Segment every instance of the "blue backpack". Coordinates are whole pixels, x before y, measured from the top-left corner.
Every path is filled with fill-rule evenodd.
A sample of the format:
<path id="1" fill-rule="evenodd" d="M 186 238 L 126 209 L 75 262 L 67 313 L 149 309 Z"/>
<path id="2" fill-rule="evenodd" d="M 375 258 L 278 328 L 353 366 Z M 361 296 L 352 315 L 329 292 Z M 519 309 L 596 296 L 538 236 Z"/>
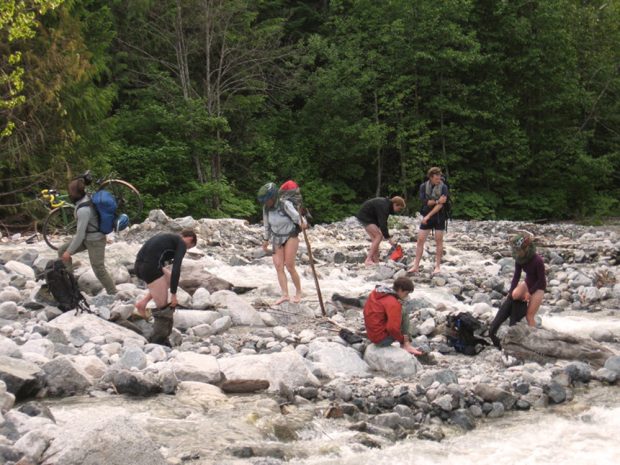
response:
<path id="1" fill-rule="evenodd" d="M 99 219 L 98 231 L 107 234 L 111 233 L 113 231 L 120 231 L 126 228 L 129 223 L 128 218 L 126 214 L 117 214 L 117 203 L 113 194 L 105 189 L 100 189 L 91 196 L 91 201 L 81 205 L 77 208 L 88 205 L 93 205 L 98 215 Z"/>

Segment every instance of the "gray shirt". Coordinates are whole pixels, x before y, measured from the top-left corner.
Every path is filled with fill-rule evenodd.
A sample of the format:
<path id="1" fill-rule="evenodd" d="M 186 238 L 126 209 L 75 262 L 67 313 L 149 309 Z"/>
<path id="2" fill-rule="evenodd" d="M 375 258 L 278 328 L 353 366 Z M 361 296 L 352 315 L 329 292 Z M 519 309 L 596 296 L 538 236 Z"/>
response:
<path id="1" fill-rule="evenodd" d="M 99 226 L 99 222 L 98 215 L 93 205 L 79 207 L 83 204 L 91 201 L 90 197 L 87 195 L 76 203 L 74 212 L 77 222 L 76 233 L 67 249 L 68 253 L 72 255 L 76 252 L 85 240 L 90 241 L 102 240 L 106 236 L 98 230 Z"/>
<path id="2" fill-rule="evenodd" d="M 291 202 L 287 200 L 280 200 L 278 205 L 271 208 L 263 208 L 263 218 L 264 232 L 263 237 L 266 242 L 271 239 L 275 246 L 285 242 L 289 235 L 296 230 L 296 225 L 301 225 L 302 219 Z"/>

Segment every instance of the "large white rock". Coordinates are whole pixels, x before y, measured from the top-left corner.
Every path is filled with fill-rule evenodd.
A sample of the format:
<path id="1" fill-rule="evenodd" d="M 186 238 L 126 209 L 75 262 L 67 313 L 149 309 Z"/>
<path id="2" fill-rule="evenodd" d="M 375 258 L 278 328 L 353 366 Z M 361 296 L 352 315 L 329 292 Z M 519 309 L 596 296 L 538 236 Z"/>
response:
<path id="1" fill-rule="evenodd" d="M 42 465 L 128 465 L 167 465 L 166 461 L 159 451 L 158 445 L 153 442 L 145 431 L 127 415 L 119 415 L 111 418 L 103 416 L 91 415 L 73 416 L 72 421 L 60 425 L 62 432 L 52 442 L 49 448 L 44 452 Z"/>
<path id="2" fill-rule="evenodd" d="M 211 384 L 191 381 L 184 381 L 179 384 L 175 396 L 175 400 L 184 404 L 195 407 L 199 407 L 206 410 L 220 404 L 229 402 L 229 398 L 222 392 L 220 388 Z"/>
<path id="3" fill-rule="evenodd" d="M 29 340 L 20 347 L 21 353 L 35 353 L 43 356 L 50 360 L 53 356 L 55 350 L 53 342 L 47 339 L 37 339 Z"/>
<path id="4" fill-rule="evenodd" d="M 0 319 L 10 320 L 14 320 L 18 319 L 19 313 L 18 307 L 15 301 L 8 301 L 0 303 Z"/>
<path id="5" fill-rule="evenodd" d="M 213 311 L 177 309 L 174 314 L 174 327 L 181 330 L 187 330 L 198 325 L 207 324 L 211 325 L 216 320 L 221 317 L 220 313 Z"/>
<path id="6" fill-rule="evenodd" d="M 302 356 L 295 351 L 288 351 L 270 354 L 252 355 L 242 355 L 219 359 L 219 367 L 228 380 L 245 380 L 249 379 L 260 380 L 266 380 L 270 382 L 269 391 L 278 391 L 281 383 L 291 388 L 303 386 L 308 384 L 318 386 L 319 382 L 309 369 Z"/>
<path id="7" fill-rule="evenodd" d="M 192 308 L 196 309 L 201 310 L 208 308 L 212 305 L 210 292 L 206 289 L 200 286 L 194 293 L 192 297 Z"/>
<path id="8" fill-rule="evenodd" d="M 80 355 L 72 357 L 73 363 L 81 370 L 89 375 L 93 381 L 93 382 L 98 380 L 105 374 L 107 367 L 105 363 L 98 357 L 94 355 Z"/>
<path id="9" fill-rule="evenodd" d="M 216 383 L 220 381 L 221 377 L 220 369 L 217 360 L 214 356 L 202 354 L 198 354 L 193 352 L 180 352 L 170 362 L 176 376 L 179 381 L 195 381 L 205 383 Z"/>
<path id="10" fill-rule="evenodd" d="M 371 369 L 389 374 L 395 376 L 407 377 L 414 376 L 422 367 L 415 357 L 399 347 L 392 346 L 386 347 L 380 347 L 374 344 L 372 344 L 367 347 L 364 355 L 364 359 Z"/>
<path id="11" fill-rule="evenodd" d="M 9 260 L 4 266 L 8 269 L 15 273 L 25 277 L 34 281 L 36 278 L 34 270 L 29 266 L 23 263 L 13 260 Z"/>
<path id="12" fill-rule="evenodd" d="M 370 376 L 370 368 L 366 362 L 361 358 L 359 352 L 354 349 L 335 342 L 319 341 L 315 340 L 309 344 L 309 351 L 306 358 L 317 364 L 320 364 L 324 371 L 332 377 L 341 376 L 350 376 L 365 377 Z"/>
<path id="13" fill-rule="evenodd" d="M 211 300 L 218 308 L 221 314 L 231 316 L 234 325 L 265 326 L 259 313 L 251 305 L 238 295 L 231 291 L 225 290 L 215 292 L 211 296 Z"/>
<path id="14" fill-rule="evenodd" d="M 105 338 L 106 343 L 119 342 L 125 345 L 146 344 L 146 340 L 141 336 L 130 330 L 102 319 L 92 314 L 84 313 L 77 315 L 72 311 L 63 314 L 51 321 L 48 325 L 61 330 L 69 342 L 79 347 L 93 338 L 100 336 Z"/>

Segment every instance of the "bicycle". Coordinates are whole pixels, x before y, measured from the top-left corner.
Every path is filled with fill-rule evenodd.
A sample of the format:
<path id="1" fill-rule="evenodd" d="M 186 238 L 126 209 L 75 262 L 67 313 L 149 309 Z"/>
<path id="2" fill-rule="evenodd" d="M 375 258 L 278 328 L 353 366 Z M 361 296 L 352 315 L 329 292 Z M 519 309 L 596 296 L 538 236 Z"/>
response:
<path id="1" fill-rule="evenodd" d="M 43 189 L 40 193 L 40 199 L 49 210 L 44 222 L 42 232 L 44 240 L 49 247 L 56 251 L 61 244 L 65 236 L 75 235 L 77 224 L 75 217 L 75 206 L 70 200 L 68 194 L 62 193 L 54 189 Z M 94 188 L 87 189 L 89 194 L 98 190 L 105 189 L 112 193 L 116 199 L 118 212 L 127 214 L 131 223 L 136 223 L 142 221 L 143 203 L 139 191 L 131 184 L 123 180 L 108 177 L 97 179 L 94 183 Z M 93 178 L 89 170 L 75 179 L 83 179 L 87 187 L 93 184 Z"/>

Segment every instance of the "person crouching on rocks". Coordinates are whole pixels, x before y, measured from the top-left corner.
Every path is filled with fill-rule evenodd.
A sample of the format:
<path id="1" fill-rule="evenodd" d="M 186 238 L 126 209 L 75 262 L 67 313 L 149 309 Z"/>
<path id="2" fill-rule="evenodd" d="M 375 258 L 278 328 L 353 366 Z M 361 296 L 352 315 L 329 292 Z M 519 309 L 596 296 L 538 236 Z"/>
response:
<path id="1" fill-rule="evenodd" d="M 371 245 L 364 263 L 367 266 L 373 266 L 380 262 L 379 250 L 381 241 L 386 238 L 392 246 L 396 243 L 390 236 L 388 228 L 388 218 L 390 214 L 398 213 L 406 207 L 405 200 L 397 195 L 391 198 L 379 197 L 367 200 L 362 205 L 356 216 L 358 220 L 364 227 L 371 241 Z"/>
<path id="2" fill-rule="evenodd" d="M 528 303 L 527 307 L 526 318 L 528 325 L 532 327 L 536 325 L 535 316 L 541 305 L 546 287 L 546 280 L 544 263 L 542 257 L 536 253 L 536 249 L 533 238 L 530 234 L 518 234 L 512 238 L 511 243 L 512 254 L 515 260 L 515 269 L 510 288 L 509 295 L 516 301 L 522 300 Z M 525 281 L 520 283 L 521 272 L 525 270 Z"/>
<path id="3" fill-rule="evenodd" d="M 273 183 L 267 183 L 259 189 L 257 196 L 258 201 L 263 205 L 263 221 L 264 231 L 262 248 L 266 251 L 271 242 L 273 252 L 272 259 L 277 273 L 277 277 L 281 292 L 281 296 L 274 304 L 278 305 L 289 300 L 294 303 L 299 303 L 302 297 L 301 282 L 295 266 L 296 257 L 299 245 L 299 233 L 307 227 L 307 223 L 295 208 L 292 202 L 286 199 L 279 199 L 277 186 Z M 285 268 L 289 273 L 295 287 L 296 291 L 294 298 L 289 297 L 288 285 Z"/>
<path id="4" fill-rule="evenodd" d="M 174 310 L 178 304 L 176 295 L 180 276 L 182 261 L 188 248 L 194 247 L 198 240 L 193 230 L 185 229 L 180 234 L 166 233 L 158 234 L 152 237 L 142 246 L 137 255 L 135 265 L 136 276 L 147 283 L 148 291 L 144 298 L 136 303 L 136 308 L 141 317 L 146 318 L 146 306 L 152 298 L 157 308 L 153 312 L 154 324 L 152 333 L 149 342 L 165 345 L 170 345 L 168 338 L 172 331 Z M 172 261 L 172 270 L 166 268 L 167 263 Z M 170 302 L 168 302 L 168 289 L 170 289 Z"/>
<path id="5" fill-rule="evenodd" d="M 395 280 L 392 287 L 381 285 L 377 286 L 370 294 L 363 309 L 364 321 L 367 335 L 371 342 L 381 347 L 390 346 L 393 342 L 398 341 L 403 349 L 414 355 L 422 355 L 422 352 L 413 347 L 410 342 L 409 315 L 403 307 L 402 302 L 408 299 L 409 294 L 414 291 L 414 283 L 408 278 L 402 277 Z"/>

